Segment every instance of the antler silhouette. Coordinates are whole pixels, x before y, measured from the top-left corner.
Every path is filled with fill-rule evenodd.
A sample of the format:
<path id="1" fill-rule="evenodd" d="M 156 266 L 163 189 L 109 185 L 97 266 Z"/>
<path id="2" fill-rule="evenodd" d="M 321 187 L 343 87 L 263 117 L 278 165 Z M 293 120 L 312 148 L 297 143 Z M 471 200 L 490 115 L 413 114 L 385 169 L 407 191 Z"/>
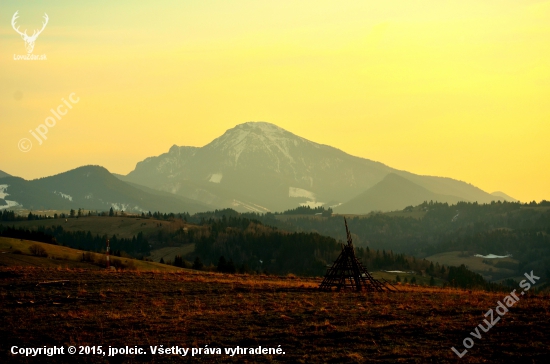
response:
<path id="1" fill-rule="evenodd" d="M 19 17 L 18 16 L 18 11 L 15 11 L 17 12 L 13 15 L 11 23 L 12 26 L 15 31 L 22 36 L 27 36 L 26 33 L 26 29 L 25 32 L 23 33 L 19 31 L 19 27 L 16 28 L 16 21 Z"/>
<path id="2" fill-rule="evenodd" d="M 33 52 L 34 44 L 37 38 L 45 28 L 48 23 L 49 19 L 48 14 L 47 16 L 46 12 L 43 18 L 46 20 L 42 24 L 42 29 L 33 31 L 33 35 L 29 36 L 27 34 L 27 29 L 23 32 L 19 31 L 19 26 L 16 27 L 16 21 L 19 17 L 18 16 L 18 11 L 13 15 L 11 23 L 13 28 L 17 33 L 21 35 L 21 36 L 25 42 L 25 46 L 28 53 Z"/>

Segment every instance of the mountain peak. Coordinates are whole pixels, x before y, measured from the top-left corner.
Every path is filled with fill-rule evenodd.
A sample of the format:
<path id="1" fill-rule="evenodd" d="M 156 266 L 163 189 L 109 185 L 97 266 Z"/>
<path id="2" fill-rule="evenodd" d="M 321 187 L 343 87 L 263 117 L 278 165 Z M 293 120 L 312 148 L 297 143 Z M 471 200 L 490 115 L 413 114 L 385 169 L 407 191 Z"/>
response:
<path id="1" fill-rule="evenodd" d="M 126 180 L 201 201 L 217 208 L 221 206 L 259 212 L 270 210 L 281 211 L 300 205 L 318 206 L 325 203 L 332 206 L 354 199 L 367 190 L 371 190 L 371 195 L 376 195 L 377 190 L 389 196 L 388 201 L 378 199 L 375 204 L 359 204 L 357 209 L 361 214 L 376 209 L 382 210 L 400 208 L 412 204 L 401 191 L 409 191 L 421 203 L 425 200 L 465 200 L 482 202 L 491 201 L 494 197 L 461 182 L 437 177 L 419 176 L 403 171 L 393 169 L 381 163 L 353 156 L 331 146 L 315 143 L 268 122 L 247 122 L 236 125 L 211 142 L 201 148 L 173 146 L 168 153 L 148 158 L 137 164 L 136 169 L 129 174 Z M 375 190 L 370 189 L 387 177 Z"/>
<path id="2" fill-rule="evenodd" d="M 233 166 L 236 166 L 245 154 L 257 160 L 258 155 L 262 155 L 268 159 L 285 160 L 292 164 L 294 160 L 291 154 L 290 150 L 297 147 L 303 143 L 316 144 L 287 131 L 273 124 L 265 122 L 247 122 L 236 126 L 226 131 L 223 135 L 204 147 L 205 149 L 220 152 L 231 157 Z"/>
<path id="3" fill-rule="evenodd" d="M 291 139 L 306 140 L 274 124 L 260 121 L 261 122 L 248 122 L 239 124 L 232 128 L 227 130 L 219 139 L 225 138 L 223 139 L 233 138 L 242 139 L 245 137 L 254 137 L 265 138 L 272 140 L 283 138 L 286 139 Z"/>
<path id="4" fill-rule="evenodd" d="M 233 129 L 255 130 L 257 130 L 265 132 L 289 132 L 284 129 L 272 123 L 261 121 L 249 121 L 251 122 L 247 122 L 236 125 Z"/>

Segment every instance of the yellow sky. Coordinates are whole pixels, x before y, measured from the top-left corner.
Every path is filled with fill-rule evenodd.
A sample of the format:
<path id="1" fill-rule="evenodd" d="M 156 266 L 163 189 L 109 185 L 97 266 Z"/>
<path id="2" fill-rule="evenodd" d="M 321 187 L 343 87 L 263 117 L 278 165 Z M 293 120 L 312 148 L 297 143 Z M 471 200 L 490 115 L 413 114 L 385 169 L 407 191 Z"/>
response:
<path id="1" fill-rule="evenodd" d="M 114 1 L 77 2 L 73 1 L 1 1 L 0 6 L 0 170 L 29 179 L 53 174 L 87 164 L 99 164 L 116 173 L 128 174 L 139 160 L 166 152 L 172 144 L 202 146 L 235 125 L 249 121 L 268 121 L 312 141 L 334 146 L 353 155 L 364 157 L 415 173 L 450 177 L 469 182 L 489 192 L 501 190 L 523 201 L 550 199 L 550 147 L 550 1 L 472 0 L 450 1 L 433 0 L 367 1 L 158 1 L 154 2 Z M 20 30 L 39 28 L 46 12 L 51 20 L 36 41 L 34 55 L 46 54 L 47 61 L 14 61 L 14 55 L 26 54 L 23 40 L 14 31 L 9 22 L 18 9 Z M 51 128 L 41 146 L 28 131 L 36 129 L 72 92 L 81 100 Z M 23 137 L 34 143 L 30 152 L 21 152 L 17 145 Z"/>

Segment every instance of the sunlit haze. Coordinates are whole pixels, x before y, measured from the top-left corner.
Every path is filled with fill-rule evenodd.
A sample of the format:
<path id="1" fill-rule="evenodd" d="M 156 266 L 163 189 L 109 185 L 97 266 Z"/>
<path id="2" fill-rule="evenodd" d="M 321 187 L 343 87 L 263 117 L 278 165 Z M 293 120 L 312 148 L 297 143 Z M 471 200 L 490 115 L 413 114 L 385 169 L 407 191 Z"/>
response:
<path id="1" fill-rule="evenodd" d="M 550 199 L 550 156 L 548 144 L 550 133 L 550 1 L 523 0 L 399 1 L 153 1 L 99 1 L 90 2 L 68 1 L 4 1 L 0 2 L 0 115 L 0 170 L 28 179 L 51 175 L 87 164 L 100 165 L 115 173 L 128 174 L 141 159 L 167 152 L 172 145 L 203 146 L 236 125 L 249 121 L 267 121 L 311 141 L 333 146 L 349 153 L 418 174 L 452 177 L 472 184 L 488 192 L 502 191 L 521 201 Z M 20 31 L 40 29 L 46 12 L 50 21 L 36 40 L 33 54 L 48 56 L 44 61 L 14 60 L 14 55 L 27 55 L 24 42 L 10 23 L 18 10 Z M 32 134 L 62 103 L 64 98 L 72 107 L 49 128 L 41 146 Z M 17 145 L 23 137 L 33 142 L 32 149 L 22 153 Z"/>

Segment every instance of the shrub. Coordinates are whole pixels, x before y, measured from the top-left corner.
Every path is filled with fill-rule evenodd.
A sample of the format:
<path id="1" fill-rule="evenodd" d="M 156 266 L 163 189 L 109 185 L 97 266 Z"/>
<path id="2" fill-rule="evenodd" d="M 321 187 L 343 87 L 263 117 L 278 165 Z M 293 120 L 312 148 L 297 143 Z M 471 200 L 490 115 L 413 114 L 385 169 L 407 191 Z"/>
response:
<path id="1" fill-rule="evenodd" d="M 90 252 L 83 252 L 81 261 L 86 262 L 94 262 L 94 254 L 93 254 Z"/>
<path id="2" fill-rule="evenodd" d="M 35 256 L 40 257 L 47 257 L 48 255 L 48 254 L 44 248 L 40 245 L 38 244 L 34 244 L 29 247 L 29 249 L 30 253 Z"/>
<path id="3" fill-rule="evenodd" d="M 198 256 L 197 256 L 192 266 L 192 269 L 199 270 L 203 269 L 204 266 L 202 262 Z"/>
<path id="4" fill-rule="evenodd" d="M 177 267 L 186 268 L 187 268 L 187 264 L 186 263 L 180 255 L 176 255 L 174 261 L 173 265 Z"/>
<path id="5" fill-rule="evenodd" d="M 221 256 L 218 263 L 217 270 L 218 272 L 234 274 L 237 270 L 234 263 L 232 259 L 230 259 L 228 263 L 223 256 Z"/>

